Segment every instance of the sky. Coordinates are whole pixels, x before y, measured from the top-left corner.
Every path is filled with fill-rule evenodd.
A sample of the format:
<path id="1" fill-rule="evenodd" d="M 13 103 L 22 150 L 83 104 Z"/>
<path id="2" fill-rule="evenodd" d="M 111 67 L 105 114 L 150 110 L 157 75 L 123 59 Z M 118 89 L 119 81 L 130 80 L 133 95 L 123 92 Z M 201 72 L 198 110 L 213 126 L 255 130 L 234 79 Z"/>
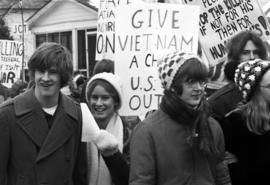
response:
<path id="1" fill-rule="evenodd" d="M 97 8 L 99 4 L 99 0 L 90 0 L 91 4 L 92 2 Z"/>

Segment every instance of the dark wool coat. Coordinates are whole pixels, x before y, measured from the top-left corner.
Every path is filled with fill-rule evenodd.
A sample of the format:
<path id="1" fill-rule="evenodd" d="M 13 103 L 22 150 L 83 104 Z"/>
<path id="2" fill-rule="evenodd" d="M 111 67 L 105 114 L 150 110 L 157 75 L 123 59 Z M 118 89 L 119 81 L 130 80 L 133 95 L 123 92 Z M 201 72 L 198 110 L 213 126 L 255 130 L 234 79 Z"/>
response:
<path id="1" fill-rule="evenodd" d="M 86 153 L 85 144 L 80 143 L 82 126 L 81 119 L 81 112 L 79 106 L 64 95 L 60 94 L 60 99 L 55 117 L 51 129 L 48 128 L 48 124 L 40 104 L 35 97 L 33 89 L 32 89 L 1 105 L 0 110 L 0 184 L 4 185 L 82 185 L 87 184 L 86 179 Z"/>
<path id="2" fill-rule="evenodd" d="M 270 184 L 270 178 L 269 180 L 270 170 L 270 131 L 267 132 L 261 135 L 254 134 L 247 128 L 245 119 L 242 115 L 241 111 L 233 111 L 225 117 L 224 121 L 220 123 L 222 127 L 224 134 L 225 141 L 227 150 L 235 155 L 237 159 L 237 163 L 233 167 L 233 173 L 231 173 L 232 181 L 232 185 L 241 185 Z"/>
<path id="3" fill-rule="evenodd" d="M 230 179 L 228 169 L 222 160 L 214 162 L 195 148 L 191 148 L 187 141 L 188 137 L 191 135 L 190 130 L 185 123 L 189 120 L 184 120 L 180 123 L 173 120 L 166 113 L 159 109 L 158 109 L 135 128 L 131 140 L 131 150 L 130 154 L 131 160 L 129 185 L 215 185 L 224 185 L 230 184 Z M 209 118 L 210 129 L 212 129 L 214 142 L 221 152 L 225 154 L 225 148 L 223 134 L 219 125 L 213 118 Z"/>
<path id="4" fill-rule="evenodd" d="M 241 93 L 238 89 L 233 82 L 231 82 L 215 92 L 209 97 L 208 101 L 211 106 L 213 113 L 212 117 L 213 116 L 218 122 L 223 119 L 225 115 L 237 107 L 238 104 L 241 100 Z"/>

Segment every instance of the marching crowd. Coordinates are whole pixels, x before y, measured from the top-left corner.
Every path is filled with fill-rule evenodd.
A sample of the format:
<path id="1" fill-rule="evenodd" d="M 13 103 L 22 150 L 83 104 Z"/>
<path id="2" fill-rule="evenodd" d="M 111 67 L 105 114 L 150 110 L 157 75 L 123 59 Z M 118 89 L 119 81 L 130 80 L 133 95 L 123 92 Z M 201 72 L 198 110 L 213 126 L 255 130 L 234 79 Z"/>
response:
<path id="1" fill-rule="evenodd" d="M 30 81 L 28 85 L 17 82 L 12 95 L 7 98 L 7 93 L 12 91 L 0 86 L 4 98 L 0 106 L 0 185 L 7 185 L 192 185 L 253 185 L 270 183 L 269 177 L 270 167 L 270 61 L 264 41 L 257 35 L 250 31 L 242 31 L 231 39 L 227 47 L 227 60 L 223 71 L 229 84 L 206 97 L 206 87 L 210 71 L 199 55 L 178 51 L 166 54 L 158 63 L 158 72 L 161 83 L 164 89 L 162 100 L 157 110 L 150 110 L 144 118 L 137 116 L 123 116 L 118 114 L 124 100 L 123 96 L 124 92 L 122 81 L 114 72 L 114 61 L 106 59 L 97 62 L 94 69 L 92 78 L 88 79 L 82 74 L 73 72 L 72 59 L 70 52 L 62 45 L 55 43 L 44 43 L 36 49 L 28 62 Z M 67 96 L 62 89 L 69 84 L 70 92 Z M 91 141 L 83 141 L 82 137 L 91 137 Z M 90 133 L 85 131 L 86 127 L 90 127 Z M 87 105 L 85 110 L 82 105 Z"/>

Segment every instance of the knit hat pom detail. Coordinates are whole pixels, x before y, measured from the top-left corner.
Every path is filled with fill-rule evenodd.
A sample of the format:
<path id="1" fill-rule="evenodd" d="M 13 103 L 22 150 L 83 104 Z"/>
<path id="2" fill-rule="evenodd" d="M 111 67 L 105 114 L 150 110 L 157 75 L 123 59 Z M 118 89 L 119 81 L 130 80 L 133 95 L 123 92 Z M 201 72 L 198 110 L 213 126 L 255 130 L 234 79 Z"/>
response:
<path id="1" fill-rule="evenodd" d="M 259 83 L 261 79 L 264 74 L 270 67 L 270 61 L 266 61 L 261 59 L 254 59 L 256 60 L 251 60 L 243 62 L 238 65 L 238 67 L 235 72 L 235 76 L 234 79 L 235 83 L 238 87 L 242 94 L 243 101 L 246 102 L 250 100 L 251 99 L 256 87 Z"/>

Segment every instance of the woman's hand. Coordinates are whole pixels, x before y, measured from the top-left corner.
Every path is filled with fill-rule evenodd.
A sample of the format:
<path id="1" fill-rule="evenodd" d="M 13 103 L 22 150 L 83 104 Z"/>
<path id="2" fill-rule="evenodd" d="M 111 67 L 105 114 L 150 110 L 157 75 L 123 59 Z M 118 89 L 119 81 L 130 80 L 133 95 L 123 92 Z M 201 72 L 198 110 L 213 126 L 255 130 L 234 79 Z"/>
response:
<path id="1" fill-rule="evenodd" d="M 101 154 L 107 157 L 112 155 L 118 151 L 118 142 L 115 136 L 112 135 L 112 134 L 105 130 L 101 129 L 97 137 L 94 141 L 94 142 L 99 150 L 100 150 Z"/>

